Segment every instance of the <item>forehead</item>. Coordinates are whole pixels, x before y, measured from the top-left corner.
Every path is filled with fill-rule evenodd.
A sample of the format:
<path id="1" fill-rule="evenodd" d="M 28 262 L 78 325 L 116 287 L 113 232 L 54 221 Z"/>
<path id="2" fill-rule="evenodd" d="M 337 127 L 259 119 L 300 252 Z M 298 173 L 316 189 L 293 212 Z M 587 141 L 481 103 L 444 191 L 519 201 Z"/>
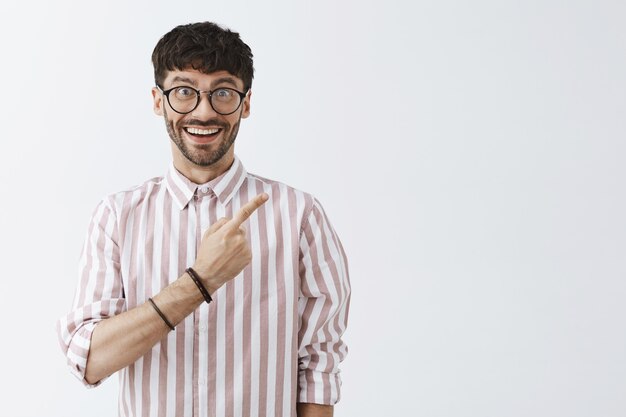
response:
<path id="1" fill-rule="evenodd" d="M 228 86 L 233 87 L 239 90 L 243 89 L 243 81 L 236 76 L 226 71 L 218 71 L 208 74 L 192 69 L 187 69 L 185 70 L 178 70 L 168 71 L 164 83 L 164 88 L 168 88 L 175 85 L 189 85 L 201 89 L 211 89 L 217 86 Z"/>

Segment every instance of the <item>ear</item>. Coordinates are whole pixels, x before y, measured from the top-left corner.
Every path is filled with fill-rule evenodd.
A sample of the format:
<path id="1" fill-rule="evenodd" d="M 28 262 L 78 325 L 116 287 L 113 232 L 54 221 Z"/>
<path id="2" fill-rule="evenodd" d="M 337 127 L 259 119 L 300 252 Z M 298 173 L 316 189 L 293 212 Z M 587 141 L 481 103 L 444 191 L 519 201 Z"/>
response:
<path id="1" fill-rule="evenodd" d="M 153 87 L 151 91 L 152 92 L 153 102 L 153 110 L 156 115 L 163 116 L 163 107 L 164 103 L 163 98 L 163 94 L 155 87 Z"/>
<path id="2" fill-rule="evenodd" d="M 247 118 L 250 114 L 250 104 L 252 92 L 252 90 L 249 90 L 242 104 L 243 105 L 242 118 Z"/>

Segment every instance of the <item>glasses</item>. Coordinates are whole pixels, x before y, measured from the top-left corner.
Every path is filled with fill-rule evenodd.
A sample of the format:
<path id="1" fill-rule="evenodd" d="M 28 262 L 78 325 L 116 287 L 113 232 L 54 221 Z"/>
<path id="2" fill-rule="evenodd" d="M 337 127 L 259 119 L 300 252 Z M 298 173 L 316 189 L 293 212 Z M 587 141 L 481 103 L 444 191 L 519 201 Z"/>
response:
<path id="1" fill-rule="evenodd" d="M 171 108 L 176 112 L 180 114 L 187 114 L 196 109 L 200 102 L 201 98 L 201 93 L 206 93 L 210 104 L 214 111 L 221 115 L 229 115 L 235 112 L 240 106 L 247 93 L 243 93 L 231 88 L 220 88 L 210 91 L 203 91 L 187 86 L 181 86 L 172 88 L 164 91 L 158 84 L 157 87 L 166 97 Z"/>

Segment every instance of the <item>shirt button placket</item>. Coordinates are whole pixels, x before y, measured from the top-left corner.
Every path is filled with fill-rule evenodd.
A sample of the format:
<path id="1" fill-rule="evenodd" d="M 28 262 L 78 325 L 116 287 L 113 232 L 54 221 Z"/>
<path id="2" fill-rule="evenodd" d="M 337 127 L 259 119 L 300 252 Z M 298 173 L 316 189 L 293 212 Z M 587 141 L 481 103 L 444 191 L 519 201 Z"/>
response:
<path id="1" fill-rule="evenodd" d="M 202 238 L 201 221 L 202 217 L 201 212 L 201 205 L 200 201 L 202 197 L 200 193 L 201 189 L 199 187 L 194 194 L 193 205 L 194 203 L 195 219 L 195 232 L 196 244 L 194 256 L 197 256 L 198 250 L 200 246 Z M 200 333 L 201 319 L 200 307 L 193 312 L 194 320 L 194 341 L 193 345 L 194 353 L 194 362 L 196 365 L 199 361 L 200 338 L 202 334 Z M 193 371 L 194 377 L 194 383 L 193 387 L 194 395 L 194 402 L 199 405 L 200 401 L 201 391 L 203 391 L 207 383 L 206 376 L 201 373 L 196 367 Z"/>

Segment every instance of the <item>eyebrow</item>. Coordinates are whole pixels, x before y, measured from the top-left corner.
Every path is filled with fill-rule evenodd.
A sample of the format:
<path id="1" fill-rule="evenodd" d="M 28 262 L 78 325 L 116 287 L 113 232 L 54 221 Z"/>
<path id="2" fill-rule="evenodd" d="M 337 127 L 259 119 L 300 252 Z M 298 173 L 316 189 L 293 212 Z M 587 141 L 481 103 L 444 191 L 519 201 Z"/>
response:
<path id="1" fill-rule="evenodd" d="M 198 83 L 190 78 L 181 76 L 176 76 L 172 81 L 172 83 L 181 82 L 190 84 L 197 88 L 198 84 Z"/>
<path id="2" fill-rule="evenodd" d="M 211 85 L 212 88 L 216 87 L 217 85 L 224 84 L 224 83 L 229 84 L 235 87 L 235 88 L 239 88 L 234 78 L 230 77 L 223 77 L 214 81 Z"/>

